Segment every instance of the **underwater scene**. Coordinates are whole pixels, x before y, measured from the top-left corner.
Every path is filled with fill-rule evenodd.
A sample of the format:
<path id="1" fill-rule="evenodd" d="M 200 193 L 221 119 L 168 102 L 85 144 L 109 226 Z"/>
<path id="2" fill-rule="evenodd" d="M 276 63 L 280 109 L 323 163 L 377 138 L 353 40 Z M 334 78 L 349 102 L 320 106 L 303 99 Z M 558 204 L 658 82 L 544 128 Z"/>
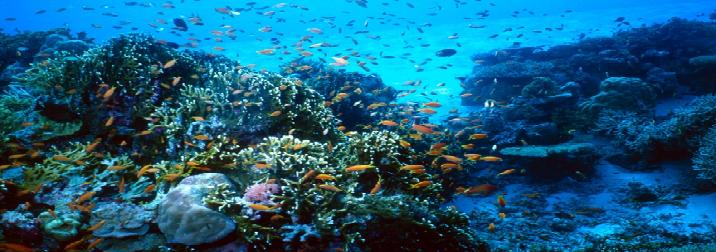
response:
<path id="1" fill-rule="evenodd" d="M 65 0 L 0 0 L 0 252 L 66 251 L 172 251 L 433 252 L 472 251 L 489 252 L 716 252 L 716 0 L 554 1 L 502 0 L 306 0 L 266 1 L 186 0 Z"/>

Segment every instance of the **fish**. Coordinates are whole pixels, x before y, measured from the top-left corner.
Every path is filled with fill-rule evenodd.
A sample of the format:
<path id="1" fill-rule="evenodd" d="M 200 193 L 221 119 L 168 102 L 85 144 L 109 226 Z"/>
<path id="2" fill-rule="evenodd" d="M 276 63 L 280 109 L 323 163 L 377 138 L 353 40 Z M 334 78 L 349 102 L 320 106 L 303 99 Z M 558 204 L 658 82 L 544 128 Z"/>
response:
<path id="1" fill-rule="evenodd" d="M 488 135 L 487 134 L 477 133 L 476 134 L 472 134 L 469 136 L 469 140 L 484 139 L 488 137 Z"/>
<path id="2" fill-rule="evenodd" d="M 335 180 L 337 179 L 333 176 L 328 174 L 319 174 L 315 176 L 315 180 L 316 179 L 324 181 L 331 180 Z"/>
<path id="3" fill-rule="evenodd" d="M 52 158 L 53 160 L 61 162 L 71 162 L 74 161 L 70 158 L 64 155 L 54 155 Z M 11 159 L 13 158 L 11 157 L 10 157 Z"/>
<path id="4" fill-rule="evenodd" d="M 275 111 L 269 114 L 269 116 L 274 117 L 280 116 L 282 113 L 282 111 L 278 110 L 276 111 Z"/>
<path id="5" fill-rule="evenodd" d="M 437 111 L 433 109 L 427 108 L 422 108 L 417 110 L 419 111 L 419 112 L 431 115 L 437 113 Z"/>
<path id="6" fill-rule="evenodd" d="M 80 245 L 85 242 L 86 238 L 84 237 L 83 237 L 78 240 L 74 242 L 70 243 L 64 247 L 64 250 L 67 251 L 76 250 L 74 249 Z M 31 249 L 30 251 L 32 251 Z M 20 252 L 19 250 L 18 252 Z"/>
<path id="7" fill-rule="evenodd" d="M 379 177 L 378 181 L 376 183 L 371 189 L 369 192 L 369 194 L 374 195 L 378 193 L 381 189 L 382 185 L 382 178 Z"/>
<path id="8" fill-rule="evenodd" d="M 261 204 L 248 204 L 248 207 L 254 210 L 259 211 L 270 211 L 278 208 L 280 205 L 269 206 Z"/>
<path id="9" fill-rule="evenodd" d="M 202 141 L 206 141 L 210 139 L 210 137 L 206 135 L 197 135 L 193 137 L 194 139 Z"/>
<path id="10" fill-rule="evenodd" d="M 432 181 L 427 181 L 427 180 L 425 181 L 421 181 L 417 183 L 411 185 L 410 188 L 411 189 L 417 189 L 426 187 L 432 185 Z"/>
<path id="11" fill-rule="evenodd" d="M 331 58 L 335 61 L 330 65 L 340 67 L 348 65 L 349 63 L 345 58 L 341 57 L 333 57 Z"/>
<path id="12" fill-rule="evenodd" d="M 149 185 L 144 189 L 144 193 L 150 193 L 154 191 L 156 186 L 155 184 L 151 184 Z"/>
<path id="13" fill-rule="evenodd" d="M 81 204 L 81 203 L 86 201 L 92 198 L 96 193 L 95 191 L 90 191 L 83 194 L 74 201 L 75 204 Z"/>
<path id="14" fill-rule="evenodd" d="M 497 186 L 490 184 L 482 184 L 480 185 L 474 186 L 467 188 L 460 193 L 462 193 L 469 196 L 470 195 L 474 195 L 478 194 L 483 195 L 488 195 L 490 194 L 497 189 Z"/>
<path id="15" fill-rule="evenodd" d="M 125 182 L 124 177 L 121 177 L 117 187 L 118 187 L 118 191 L 121 193 L 123 193 L 125 190 Z"/>
<path id="16" fill-rule="evenodd" d="M 0 242 L 0 247 L 3 251 L 16 252 L 31 252 L 35 251 L 33 249 L 22 244 L 5 242 Z"/>
<path id="17" fill-rule="evenodd" d="M 103 241 L 103 238 L 99 238 L 92 241 L 92 242 L 87 245 L 86 250 L 90 251 L 100 243 Z"/>
<path id="18" fill-rule="evenodd" d="M 504 207 L 506 206 L 506 202 L 504 198 L 504 196 L 505 195 L 501 194 L 497 196 L 497 200 L 498 204 L 500 207 Z"/>
<path id="19" fill-rule="evenodd" d="M 423 165 L 405 165 L 400 167 L 400 170 L 416 170 L 423 169 L 426 167 Z"/>
<path id="20" fill-rule="evenodd" d="M 499 218 L 501 219 L 505 219 L 506 217 L 506 213 L 502 212 L 501 211 L 498 215 Z"/>
<path id="21" fill-rule="evenodd" d="M 176 64 L 177 60 L 175 59 L 173 59 L 168 61 L 163 65 L 163 69 L 168 69 L 172 67 Z"/>
<path id="22" fill-rule="evenodd" d="M 301 180 L 299 181 L 304 182 L 314 177 L 316 173 L 316 171 L 314 170 L 309 170 L 301 179 Z"/>
<path id="23" fill-rule="evenodd" d="M 103 101 L 105 101 L 105 102 L 109 100 L 109 98 L 111 98 L 114 93 L 116 89 L 116 87 L 112 87 L 106 91 L 102 94 Z"/>
<path id="24" fill-rule="evenodd" d="M 391 120 L 381 120 L 379 124 L 384 126 L 388 126 L 390 127 L 400 125 L 396 122 Z"/>
<path id="25" fill-rule="evenodd" d="M 438 57 L 449 57 L 454 55 L 458 52 L 456 50 L 452 49 L 443 49 L 438 51 L 434 54 Z"/>
<path id="26" fill-rule="evenodd" d="M 147 171 L 148 169 L 152 168 L 152 165 L 148 165 L 150 164 L 146 165 L 145 165 L 140 168 L 139 171 L 138 170 L 136 175 L 138 179 L 139 178 L 144 175 Z"/>
<path id="27" fill-rule="evenodd" d="M 424 103 L 423 106 L 432 107 L 441 107 L 442 105 L 441 103 L 437 102 L 427 102 L 429 103 Z"/>
<path id="28" fill-rule="evenodd" d="M 405 148 L 407 148 L 411 146 L 411 144 L 407 141 L 400 139 L 399 141 L 399 145 Z"/>
<path id="29" fill-rule="evenodd" d="M 327 184 L 321 184 L 317 186 L 322 189 L 334 192 L 341 192 L 343 191 L 335 186 Z"/>
<path id="30" fill-rule="evenodd" d="M 502 161 L 502 158 L 494 156 L 485 156 L 480 158 L 480 161 L 493 162 L 498 162 Z"/>
<path id="31" fill-rule="evenodd" d="M 414 124 L 412 125 L 412 129 L 413 129 L 420 133 L 425 134 L 432 134 L 434 133 L 433 129 L 424 125 L 418 124 Z"/>
<path id="32" fill-rule="evenodd" d="M 447 161 L 458 164 L 462 163 L 463 160 L 462 159 L 455 156 L 449 155 L 441 155 L 443 156 L 439 156 Z"/>
<path id="33" fill-rule="evenodd" d="M 495 231 L 495 225 L 494 223 L 490 223 L 488 227 L 488 231 L 491 233 L 494 233 Z"/>
<path id="34" fill-rule="evenodd" d="M 515 169 L 506 169 L 508 170 L 504 170 L 504 171 L 499 173 L 498 175 L 497 173 L 497 177 L 507 175 L 512 174 L 517 170 Z"/>
<path id="35" fill-rule="evenodd" d="M 363 171 L 368 169 L 375 168 L 375 166 L 371 165 L 355 165 L 348 167 L 344 170 L 348 172 L 357 171 Z"/>
<path id="36" fill-rule="evenodd" d="M 111 117 L 107 119 L 104 125 L 105 127 L 109 127 L 112 126 L 115 119 L 114 116 L 109 116 Z"/>
<path id="37" fill-rule="evenodd" d="M 90 232 L 91 232 L 98 229 L 103 226 L 106 222 L 105 220 L 102 220 L 93 225 L 85 231 Z"/>
<path id="38" fill-rule="evenodd" d="M 268 163 L 261 161 L 254 163 L 254 168 L 259 169 L 266 169 L 271 167 L 272 166 Z"/>
<path id="39" fill-rule="evenodd" d="M 464 155 L 468 160 L 473 161 L 478 161 L 481 156 L 480 154 L 464 154 Z"/>

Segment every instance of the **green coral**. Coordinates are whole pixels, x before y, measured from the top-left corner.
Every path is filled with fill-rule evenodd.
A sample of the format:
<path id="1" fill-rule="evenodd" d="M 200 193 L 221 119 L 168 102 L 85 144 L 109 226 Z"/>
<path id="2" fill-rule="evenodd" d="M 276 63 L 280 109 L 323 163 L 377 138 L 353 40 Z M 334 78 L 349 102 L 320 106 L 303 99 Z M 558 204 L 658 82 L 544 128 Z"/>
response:
<path id="1" fill-rule="evenodd" d="M 79 213 L 75 212 L 63 213 L 58 213 L 54 215 L 48 212 L 42 212 L 38 217 L 38 218 L 42 224 L 42 230 L 50 236 L 60 241 L 67 241 L 71 239 L 77 235 L 79 227 L 81 226 Z"/>

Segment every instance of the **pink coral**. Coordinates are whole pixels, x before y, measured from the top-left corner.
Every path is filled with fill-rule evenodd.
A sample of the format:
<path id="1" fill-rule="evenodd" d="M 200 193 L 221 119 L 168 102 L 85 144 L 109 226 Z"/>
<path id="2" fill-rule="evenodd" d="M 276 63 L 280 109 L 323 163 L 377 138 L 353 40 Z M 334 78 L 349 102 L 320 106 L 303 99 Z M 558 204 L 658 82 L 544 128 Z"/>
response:
<path id="1" fill-rule="evenodd" d="M 247 189 L 243 197 L 245 201 L 251 202 L 257 204 L 276 204 L 271 201 L 271 196 L 280 192 L 280 188 L 277 184 L 259 183 L 251 186 Z"/>

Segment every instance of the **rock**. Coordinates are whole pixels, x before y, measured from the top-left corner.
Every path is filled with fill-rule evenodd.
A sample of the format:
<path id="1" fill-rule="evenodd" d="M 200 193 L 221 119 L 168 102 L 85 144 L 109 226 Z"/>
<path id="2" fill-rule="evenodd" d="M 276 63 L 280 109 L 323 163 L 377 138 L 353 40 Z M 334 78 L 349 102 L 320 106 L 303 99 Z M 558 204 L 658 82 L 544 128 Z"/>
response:
<path id="1" fill-rule="evenodd" d="M 716 55 L 707 55 L 703 56 L 699 56 L 695 57 L 689 59 L 689 64 L 690 64 L 697 67 L 715 67 L 716 65 Z"/>
<path id="2" fill-rule="evenodd" d="M 597 156 L 595 147 L 589 143 L 562 143 L 564 144 L 541 146 L 509 147 L 501 150 L 500 153 L 509 160 L 516 163 L 518 167 L 523 167 L 527 170 L 527 174 L 535 179 L 542 180 L 551 180 L 560 179 L 569 176 L 573 176 L 582 179 L 582 176 L 592 173 Z"/>
<path id="3" fill-rule="evenodd" d="M 97 246 L 101 251 L 112 252 L 126 252 L 143 251 L 147 251 L 147 248 L 155 248 L 164 245 L 166 241 L 162 235 L 154 233 L 151 233 L 137 237 L 113 238 L 103 238 L 103 241 Z"/>
<path id="4" fill-rule="evenodd" d="M 611 77 L 602 81 L 599 88 L 600 92 L 590 98 L 590 100 L 582 104 L 582 107 L 588 111 L 597 112 L 605 109 L 635 111 L 644 111 L 654 107 L 657 95 L 656 88 L 638 78 L 626 77 Z"/>
<path id="5" fill-rule="evenodd" d="M 196 245 L 214 242 L 223 238 L 233 232 L 235 228 L 235 224 L 232 219 L 225 215 L 206 207 L 201 199 L 210 192 L 211 188 L 223 183 L 233 184 L 225 175 L 217 173 L 204 173 L 185 178 L 174 188 L 169 191 L 165 198 L 158 206 L 158 213 L 157 224 L 169 243 L 179 243 L 187 245 Z"/>
<path id="6" fill-rule="evenodd" d="M 131 236 L 140 236 L 146 234 L 149 229 L 149 224 L 153 217 L 153 213 L 133 204 L 127 203 L 102 203 L 98 205 L 92 213 L 90 224 L 94 225 L 101 221 L 105 222 L 101 227 L 93 231 L 93 235 L 99 237 L 108 237 L 119 238 Z"/>

